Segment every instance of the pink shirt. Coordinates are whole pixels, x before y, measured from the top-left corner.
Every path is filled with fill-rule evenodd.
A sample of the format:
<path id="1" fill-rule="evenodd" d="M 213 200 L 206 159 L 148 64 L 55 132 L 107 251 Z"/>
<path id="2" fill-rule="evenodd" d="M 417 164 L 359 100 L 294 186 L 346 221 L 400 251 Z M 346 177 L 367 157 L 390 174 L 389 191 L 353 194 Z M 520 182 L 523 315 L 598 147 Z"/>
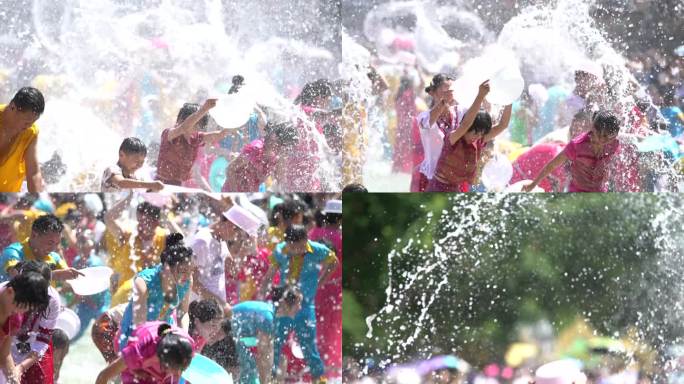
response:
<path id="1" fill-rule="evenodd" d="M 157 166 L 157 179 L 167 184 L 180 185 L 185 181 L 191 178 L 191 173 L 192 167 L 198 155 L 200 147 L 204 145 L 204 141 L 201 133 L 195 131 L 188 140 L 182 135 L 172 140 L 168 139 L 170 129 L 166 129 L 162 132 Z"/>
<path id="2" fill-rule="evenodd" d="M 603 146 L 602 153 L 597 156 L 592 149 L 591 140 L 591 132 L 585 132 L 576 137 L 567 144 L 563 152 L 568 159 L 572 162 L 570 166 L 571 182 L 569 188 L 569 192 L 607 192 L 607 184 L 608 166 L 612 157 L 619 150 L 619 141 L 616 139 Z"/>
<path id="3" fill-rule="evenodd" d="M 247 160 L 250 166 L 236 170 L 236 175 L 229 174 L 222 189 L 223 192 L 257 192 L 260 186 L 273 171 L 275 163 L 275 159 L 266 156 L 264 149 L 264 139 L 256 139 L 243 147 L 239 156 Z"/>
<path id="4" fill-rule="evenodd" d="M 121 352 L 122 358 L 126 364 L 127 368 L 121 375 L 123 383 L 128 383 L 141 382 L 141 380 L 134 381 L 136 372 L 146 378 L 142 382 L 166 383 L 165 384 L 177 383 L 179 378 L 173 378 L 162 371 L 159 360 L 156 354 L 157 346 L 161 338 L 158 334 L 158 328 L 163 322 L 154 321 L 156 322 L 146 322 L 134 330 L 126 347 Z M 184 338 L 188 339 L 193 347 L 193 352 L 198 351 L 198 345 L 183 329 L 176 327 L 172 327 L 172 332 Z"/>

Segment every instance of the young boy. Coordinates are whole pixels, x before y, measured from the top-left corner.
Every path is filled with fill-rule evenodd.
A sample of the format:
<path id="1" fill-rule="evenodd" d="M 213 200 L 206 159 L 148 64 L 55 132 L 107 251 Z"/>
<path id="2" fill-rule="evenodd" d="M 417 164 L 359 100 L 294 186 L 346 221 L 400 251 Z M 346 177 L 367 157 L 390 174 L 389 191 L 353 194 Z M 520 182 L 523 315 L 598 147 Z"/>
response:
<path id="1" fill-rule="evenodd" d="M 119 159 L 117 164 L 110 166 L 104 171 L 102 179 L 101 188 L 102 192 L 116 192 L 122 189 L 135 188 L 145 188 L 154 191 L 158 191 L 162 189 L 164 185 L 159 181 L 143 181 L 134 173 L 143 166 L 147 153 L 147 149 L 144 143 L 140 139 L 133 137 L 125 138 L 119 148 Z"/>
<path id="2" fill-rule="evenodd" d="M 528 192 L 536 186 L 555 169 L 568 161 L 571 161 L 570 168 L 571 180 L 568 190 L 570 192 L 608 192 L 606 183 L 609 163 L 620 147 L 617 137 L 620 129 L 620 122 L 613 112 L 599 111 L 594 116 L 592 130 L 582 133 L 567 144 L 564 150 L 545 166 L 533 182 L 523 187 L 523 191 Z"/>
<path id="3" fill-rule="evenodd" d="M 488 112 L 480 111 L 480 107 L 489 91 L 489 83 L 486 81 L 480 85 L 478 95 L 459 124 L 457 120 L 453 122 L 444 138 L 444 144 L 436 168 L 434 176 L 430 181 L 427 188 L 427 192 L 468 192 L 476 177 L 481 154 L 487 143 L 492 141 L 508 126 L 511 115 L 511 105 L 507 105 L 504 110 L 503 115 L 498 125 L 492 127 L 492 119 Z M 444 108 L 448 108 L 448 104 L 444 100 L 439 104 Z"/>

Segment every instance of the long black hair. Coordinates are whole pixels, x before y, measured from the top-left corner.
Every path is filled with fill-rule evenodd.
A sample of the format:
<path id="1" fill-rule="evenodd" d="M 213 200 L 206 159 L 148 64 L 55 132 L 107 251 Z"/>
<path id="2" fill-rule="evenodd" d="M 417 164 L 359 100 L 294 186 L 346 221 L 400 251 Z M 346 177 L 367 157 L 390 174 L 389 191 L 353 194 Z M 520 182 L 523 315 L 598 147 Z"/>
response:
<path id="1" fill-rule="evenodd" d="M 185 246 L 183 241 L 184 237 L 181 233 L 172 233 L 166 236 L 165 248 L 162 252 L 160 258 L 162 263 L 172 267 L 182 263 L 191 262 L 193 254 L 192 248 Z"/>
<path id="2" fill-rule="evenodd" d="M 164 323 L 158 327 L 158 335 L 160 339 L 157 345 L 156 352 L 159 361 L 163 364 L 173 368 L 184 368 L 188 366 L 193 356 L 193 349 L 191 343 L 188 339 L 173 333 L 171 325 Z"/>

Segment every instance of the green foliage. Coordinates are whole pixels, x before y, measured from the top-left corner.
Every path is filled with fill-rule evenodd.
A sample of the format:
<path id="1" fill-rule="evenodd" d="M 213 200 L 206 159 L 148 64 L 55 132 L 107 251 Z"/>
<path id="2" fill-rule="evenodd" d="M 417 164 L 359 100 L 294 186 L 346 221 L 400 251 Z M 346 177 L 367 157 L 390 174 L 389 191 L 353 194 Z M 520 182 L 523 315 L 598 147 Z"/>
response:
<path id="1" fill-rule="evenodd" d="M 669 209 L 656 195 L 605 194 L 523 195 L 493 196 L 468 194 L 449 197 L 443 194 L 355 194 L 345 196 L 344 335 L 344 353 L 360 357 L 386 347 L 389 338 L 405 340 L 412 335 L 424 301 L 439 289 L 421 333 L 404 351 L 409 354 L 428 354 L 434 352 L 453 352 L 467 356 L 477 364 L 501 358 L 506 346 L 517 338 L 515 326 L 545 318 L 551 320 L 557 330 L 572 322 L 577 313 L 587 317 L 598 330 L 608 335 L 637 323 L 637 312 L 650 308 L 652 326 L 641 335 L 656 344 L 663 334 L 675 337 L 681 333 L 680 327 L 668 321 L 660 306 L 652 305 L 653 288 L 673 301 L 677 295 L 668 294 L 667 278 L 662 273 L 657 245 L 659 234 L 653 224 L 654 216 Z M 388 276 L 387 259 L 392 251 L 393 290 L 402 292 L 401 307 L 394 309 L 397 315 L 383 323 L 385 329 L 374 329 L 374 340 L 365 339 L 366 317 L 378 312 L 385 302 Z M 416 281 L 410 289 L 400 286 L 416 270 L 429 278 Z M 353 345 L 363 341 L 361 348 Z"/>

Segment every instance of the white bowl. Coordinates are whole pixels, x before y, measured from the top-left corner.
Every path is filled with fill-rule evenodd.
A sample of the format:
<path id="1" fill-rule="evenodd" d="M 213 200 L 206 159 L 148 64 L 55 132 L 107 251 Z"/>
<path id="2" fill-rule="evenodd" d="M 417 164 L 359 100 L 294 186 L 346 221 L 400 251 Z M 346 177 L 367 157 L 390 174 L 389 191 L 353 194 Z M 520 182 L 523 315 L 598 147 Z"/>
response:
<path id="1" fill-rule="evenodd" d="M 67 280 L 76 294 L 82 296 L 88 296 L 100 293 L 109 289 L 110 287 L 110 278 L 113 272 L 112 268 L 101 266 L 97 267 L 92 267 L 81 269 L 80 272 L 84 274 L 84 276 L 80 276 L 75 279 Z"/>

